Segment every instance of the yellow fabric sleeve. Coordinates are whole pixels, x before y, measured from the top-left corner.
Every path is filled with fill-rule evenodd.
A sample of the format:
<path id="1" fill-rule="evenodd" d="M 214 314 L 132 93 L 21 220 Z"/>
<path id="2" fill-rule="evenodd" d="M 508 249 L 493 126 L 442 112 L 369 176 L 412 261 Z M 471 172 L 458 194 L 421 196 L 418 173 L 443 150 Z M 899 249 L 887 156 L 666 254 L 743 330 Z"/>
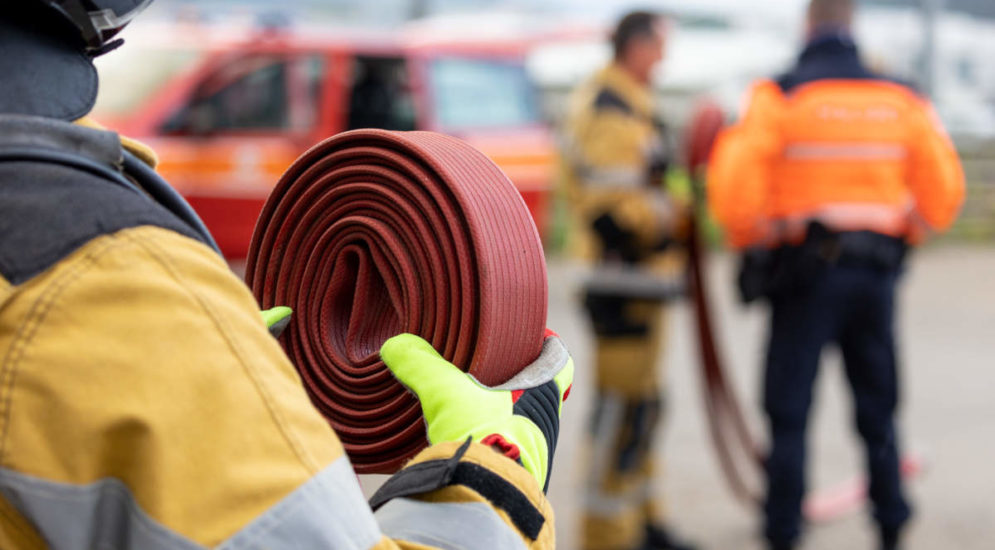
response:
<path id="1" fill-rule="evenodd" d="M 4 350 L 0 453 L 3 468 L 56 483 L 83 485 L 109 477 L 122 481 L 142 510 L 157 522 L 199 544 L 213 546 L 225 540 L 343 454 L 339 441 L 310 403 L 291 364 L 266 329 L 248 290 L 229 270 L 224 261 L 201 244 L 162 228 L 140 227 L 96 238 L 44 273 L 17 287 L 0 316 L 0 350 Z"/>
<path id="2" fill-rule="evenodd" d="M 588 167 L 596 169 L 613 168 L 626 168 L 636 170 L 644 170 L 647 164 L 646 154 L 648 147 L 648 141 L 653 137 L 653 129 L 650 124 L 632 115 L 613 109 L 596 110 L 589 109 L 575 121 L 572 131 L 577 149 L 578 160 Z"/>

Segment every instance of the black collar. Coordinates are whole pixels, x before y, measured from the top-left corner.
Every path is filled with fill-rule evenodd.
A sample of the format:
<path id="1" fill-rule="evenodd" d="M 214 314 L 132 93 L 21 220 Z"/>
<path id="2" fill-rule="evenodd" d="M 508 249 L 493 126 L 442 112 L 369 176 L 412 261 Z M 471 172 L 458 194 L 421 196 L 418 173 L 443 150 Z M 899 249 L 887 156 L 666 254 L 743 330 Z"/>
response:
<path id="1" fill-rule="evenodd" d="M 857 46 L 849 32 L 844 30 L 827 30 L 816 34 L 806 45 L 799 57 L 799 65 L 818 59 L 828 57 L 846 57 L 859 60 L 859 54 Z"/>
<path id="2" fill-rule="evenodd" d="M 84 157 L 110 169 L 119 170 L 122 164 L 124 154 L 119 135 L 114 132 L 94 129 L 50 118 L 24 115 L 0 114 L 0 151 L 25 147 L 67 152 Z"/>

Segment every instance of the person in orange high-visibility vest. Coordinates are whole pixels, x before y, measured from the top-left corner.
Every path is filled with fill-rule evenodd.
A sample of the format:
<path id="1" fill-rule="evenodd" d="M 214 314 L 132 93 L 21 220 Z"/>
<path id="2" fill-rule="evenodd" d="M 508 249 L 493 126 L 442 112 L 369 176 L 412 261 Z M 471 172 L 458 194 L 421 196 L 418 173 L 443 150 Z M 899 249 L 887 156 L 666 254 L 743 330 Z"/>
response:
<path id="1" fill-rule="evenodd" d="M 747 108 L 740 121 L 720 135 L 711 159 L 707 188 L 710 207 L 734 248 L 745 250 L 739 284 L 745 302 L 762 296 L 770 302 L 772 314 L 764 386 L 764 402 L 772 441 L 767 461 L 766 536 L 773 548 L 793 548 L 800 534 L 801 505 L 804 492 L 805 430 L 821 350 L 829 343 L 839 344 L 854 397 L 857 429 L 864 442 L 870 487 L 882 548 L 898 548 L 901 529 L 912 513 L 901 488 L 897 437 L 893 419 L 898 402 L 897 369 L 893 330 L 895 290 L 907 249 L 930 233 L 945 230 L 955 220 L 964 196 L 963 174 L 955 151 L 927 101 L 909 87 L 872 73 L 862 64 L 849 30 L 854 10 L 853 0 L 811 0 L 808 10 L 808 42 L 795 67 L 776 80 L 762 80 L 753 87 Z"/>

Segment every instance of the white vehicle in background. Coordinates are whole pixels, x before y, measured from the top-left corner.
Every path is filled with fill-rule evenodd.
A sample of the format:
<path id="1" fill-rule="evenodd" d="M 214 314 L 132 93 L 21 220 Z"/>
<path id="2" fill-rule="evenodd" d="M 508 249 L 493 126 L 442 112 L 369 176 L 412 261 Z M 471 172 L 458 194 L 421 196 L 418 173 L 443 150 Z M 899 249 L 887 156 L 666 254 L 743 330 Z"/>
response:
<path id="1" fill-rule="evenodd" d="M 773 76 L 789 68 L 803 41 L 800 26 L 803 2 L 774 2 L 769 7 L 747 2 L 737 7 L 725 2 L 710 0 L 702 3 L 656 2 L 675 17 L 669 49 L 655 81 L 665 118 L 680 126 L 691 100 L 701 95 L 713 96 L 728 113 L 737 114 L 744 93 L 754 79 Z M 972 17 L 955 12 L 946 12 L 938 19 L 936 68 L 934 102 L 938 112 L 952 134 L 988 137 L 995 135 L 995 20 Z M 556 17 L 555 23 L 545 30 L 549 39 L 540 42 L 528 58 L 528 69 L 543 91 L 545 110 L 554 120 L 561 114 L 566 93 L 608 60 L 610 53 L 606 39 L 611 21 L 605 13 L 597 19 Z M 888 7 L 871 7 L 861 10 L 856 26 L 857 40 L 867 63 L 879 71 L 912 82 L 922 81 L 923 20 L 918 10 Z"/>

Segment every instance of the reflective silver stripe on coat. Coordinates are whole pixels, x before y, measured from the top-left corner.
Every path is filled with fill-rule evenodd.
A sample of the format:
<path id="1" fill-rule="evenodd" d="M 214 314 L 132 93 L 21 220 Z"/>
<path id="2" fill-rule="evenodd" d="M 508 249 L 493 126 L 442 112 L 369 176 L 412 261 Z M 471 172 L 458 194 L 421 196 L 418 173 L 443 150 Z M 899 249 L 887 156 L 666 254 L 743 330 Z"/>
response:
<path id="1" fill-rule="evenodd" d="M 6 500 L 18 510 L 25 519 L 31 522 L 50 548 L 57 550 L 119 549 L 182 550 L 203 548 L 152 519 L 139 507 L 129 489 L 120 480 L 108 478 L 84 485 L 77 485 L 53 482 L 5 469 L 0 469 L 0 492 Z"/>
<path id="2" fill-rule="evenodd" d="M 627 189 L 637 189 L 646 187 L 648 173 L 645 166 L 635 165 L 593 166 L 587 161 L 582 148 L 573 136 L 561 136 L 561 143 L 560 150 L 576 174 L 582 185 L 610 190 Z"/>
<path id="3" fill-rule="evenodd" d="M 268 550 L 303 549 L 369 550 L 382 537 L 372 512 L 367 504 L 348 459 L 342 456 L 222 544 L 218 550 L 253 549 Z"/>
<path id="4" fill-rule="evenodd" d="M 75 485 L 48 481 L 0 468 L 0 493 L 28 520 L 34 525 L 49 546 L 55 550 L 124 549 L 159 550 L 188 550 L 205 548 L 156 522 L 140 508 L 129 489 L 120 480 L 108 478 L 86 485 Z M 381 535 L 347 458 L 341 457 L 288 495 L 218 547 L 225 550 L 265 548 L 271 550 L 313 548 L 330 548 L 348 550 L 368 550 L 380 540 Z"/>
<path id="5" fill-rule="evenodd" d="M 646 168 L 619 166 L 602 168 L 585 167 L 578 172 L 579 178 L 584 185 L 601 189 L 638 189 L 646 187 L 647 181 Z"/>
<path id="6" fill-rule="evenodd" d="M 482 502 L 448 503 L 432 503 L 403 498 L 397 498 L 387 503 L 376 512 L 376 518 L 385 535 L 391 538 L 448 550 L 465 550 L 485 548 L 496 550 L 525 550 L 526 546 L 520 535 L 488 505 Z"/>
<path id="7" fill-rule="evenodd" d="M 783 151 L 784 158 L 792 160 L 855 160 L 864 161 L 887 160 L 903 160 L 907 155 L 907 148 L 902 144 L 890 142 L 843 142 L 803 143 L 799 142 L 786 145 Z"/>

